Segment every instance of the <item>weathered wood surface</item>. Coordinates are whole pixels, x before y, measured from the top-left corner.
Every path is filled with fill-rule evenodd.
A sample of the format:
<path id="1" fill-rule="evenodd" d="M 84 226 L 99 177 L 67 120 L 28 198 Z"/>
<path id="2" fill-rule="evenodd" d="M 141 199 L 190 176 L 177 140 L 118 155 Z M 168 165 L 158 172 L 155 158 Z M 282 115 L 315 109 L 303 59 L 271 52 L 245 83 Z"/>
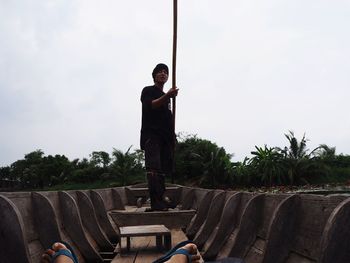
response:
<path id="1" fill-rule="evenodd" d="M 129 251 L 131 246 L 131 237 L 135 237 L 154 236 L 156 240 L 157 249 L 161 251 L 164 247 L 168 251 L 171 247 L 171 232 L 168 228 L 163 225 L 140 225 L 138 226 L 134 226 L 122 227 L 120 228 L 120 232 L 121 238 L 126 238 L 127 242 L 126 250 Z"/>
<path id="2" fill-rule="evenodd" d="M 205 193 L 204 197 L 200 200 L 199 207 L 195 215 L 186 229 L 186 234 L 189 239 L 193 239 L 197 233 L 203 223 L 206 219 L 208 214 L 209 208 L 215 193 L 215 191 L 208 191 L 210 192 L 205 192 Z"/>
<path id="3" fill-rule="evenodd" d="M 193 239 L 199 249 L 201 249 L 204 245 L 220 220 L 223 208 L 225 204 L 226 197 L 226 193 L 227 192 L 223 191 L 221 192 L 217 192 L 213 198 L 212 202 L 210 205 L 207 218 L 205 220 Z"/>
<path id="4" fill-rule="evenodd" d="M 139 235 L 146 236 L 152 236 L 156 234 L 166 234 L 170 233 L 170 230 L 163 225 L 139 225 L 141 226 L 136 226 L 120 227 L 120 233 L 122 237 L 123 237 L 131 236 L 129 237 L 137 236 L 141 236 Z"/>
<path id="5" fill-rule="evenodd" d="M 350 218 L 350 197 L 341 203 L 334 209 L 327 222 L 326 226 L 324 230 L 320 249 L 321 253 L 319 259 L 319 263 L 345 262 L 349 262 L 350 256 L 349 242 L 350 230 L 350 226 L 349 222 Z"/>
<path id="6" fill-rule="evenodd" d="M 165 252 L 161 252 L 157 250 L 156 241 L 151 237 L 133 237 L 131 241 L 131 248 L 129 252 L 125 253 L 119 254 L 115 257 L 111 263 L 133 263 L 131 262 L 140 263 L 150 263 L 160 257 L 164 255 Z M 187 240 L 187 237 L 181 229 L 171 229 L 172 243 L 175 245 L 183 241 Z M 122 240 L 122 246 L 126 246 L 126 240 Z M 202 259 L 201 262 L 205 262 Z"/>
<path id="7" fill-rule="evenodd" d="M 29 249 L 26 245 L 26 239 L 24 229 L 24 223 L 22 218 L 18 209 L 12 201 L 5 197 L 0 195 L 0 217 L 1 221 L 0 226 L 0 239 L 1 243 L 0 256 L 0 261 L 6 263 L 11 261 L 11 259 L 18 262 L 29 263 L 30 253 Z M 17 243 L 17 246 L 12 245 Z"/>
<path id="8" fill-rule="evenodd" d="M 127 205 L 126 210 L 114 210 L 109 212 L 110 216 L 118 226 L 148 225 L 160 224 L 164 225 L 169 228 L 185 228 L 190 222 L 196 212 L 195 210 L 186 210 L 170 209 L 169 211 L 163 212 L 164 211 L 145 212 L 146 207 L 139 208 L 128 206 Z M 173 219 L 176 218 L 176 220 Z"/>
<path id="9" fill-rule="evenodd" d="M 196 223 L 192 222 L 193 228 L 198 228 L 195 234 L 204 226 L 201 232 L 206 235 L 203 251 L 210 259 L 217 259 L 222 256 L 243 257 L 246 263 L 337 263 L 350 262 L 350 243 L 348 239 L 350 232 L 350 197 L 343 195 L 323 196 L 299 194 L 295 196 L 289 196 L 285 199 L 279 195 L 266 194 L 262 199 L 255 193 L 240 193 L 231 198 L 222 211 L 218 210 L 214 214 L 220 219 L 214 228 L 207 222 L 214 222 L 213 218 L 207 219 L 212 215 L 202 209 L 202 205 L 210 189 L 194 189 L 194 202 L 190 207 L 197 208 Z M 92 247 L 100 254 L 102 246 L 96 235 L 80 218 L 88 217 L 99 209 L 103 212 L 107 223 L 112 220 L 106 213 L 112 209 L 123 209 L 127 205 L 124 188 L 119 188 L 115 192 L 117 198 L 113 198 L 113 190 L 84 191 L 84 197 L 96 194 L 98 201 L 92 209 L 91 204 L 79 201 L 78 191 L 29 193 L 0 193 L 0 201 L 0 242 L 4 249 L 0 251 L 0 262 L 8 263 L 27 262 L 38 262 L 38 258 L 47 246 L 54 240 L 61 239 L 70 243 L 78 256 L 81 263 L 94 262 L 88 259 L 89 255 L 85 250 Z M 125 255 L 120 256 L 114 263 L 133 262 L 137 252 L 136 262 L 151 262 L 165 252 L 157 252 L 157 238 L 151 237 L 131 237 L 131 251 Z M 175 244 L 180 241 L 172 233 L 172 243 Z M 17 254 L 13 254 L 12 247 L 16 247 Z M 200 221 L 202 212 L 207 215 Z M 176 215 L 172 217 L 173 222 L 178 220 Z M 143 211 L 139 217 L 148 216 Z M 181 231 L 182 240 L 187 239 Z M 186 189 L 185 193 L 192 192 L 192 189 Z M 126 240 L 122 240 L 125 248 Z M 114 221 L 110 226 L 115 227 Z M 85 243 L 87 248 L 82 248 Z M 166 212 L 158 216 L 163 216 Z"/>

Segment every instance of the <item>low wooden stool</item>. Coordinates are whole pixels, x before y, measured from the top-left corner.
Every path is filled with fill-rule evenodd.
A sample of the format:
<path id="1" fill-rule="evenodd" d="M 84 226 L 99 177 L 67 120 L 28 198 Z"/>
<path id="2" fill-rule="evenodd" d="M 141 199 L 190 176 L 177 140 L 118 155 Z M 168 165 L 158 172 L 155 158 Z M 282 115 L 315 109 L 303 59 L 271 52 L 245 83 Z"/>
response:
<path id="1" fill-rule="evenodd" d="M 138 226 L 132 226 L 120 227 L 120 234 L 121 238 L 126 237 L 127 239 L 127 251 L 131 250 L 130 249 L 130 238 L 132 237 L 155 236 L 156 238 L 156 243 L 157 249 L 162 250 L 162 249 L 169 250 L 171 249 L 171 232 L 168 228 L 163 225 L 140 225 Z"/>

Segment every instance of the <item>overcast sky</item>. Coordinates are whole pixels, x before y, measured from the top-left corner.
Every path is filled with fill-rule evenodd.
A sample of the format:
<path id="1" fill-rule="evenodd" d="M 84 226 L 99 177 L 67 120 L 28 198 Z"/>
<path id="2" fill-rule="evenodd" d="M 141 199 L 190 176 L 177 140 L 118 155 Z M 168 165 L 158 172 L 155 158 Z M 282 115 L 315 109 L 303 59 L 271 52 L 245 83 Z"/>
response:
<path id="1" fill-rule="evenodd" d="M 233 161 L 242 161 L 245 156 L 249 156 L 255 145 L 282 146 L 288 145 L 284 134 L 291 130 L 300 138 L 305 132 L 310 150 L 323 143 L 336 148 L 338 153 L 350 154 L 350 33 L 350 0 L 178 0 L 178 17 L 177 84 L 180 90 L 177 100 L 176 131 L 191 134 L 213 141 L 235 155 Z M 42 149 L 45 154 L 65 154 L 69 159 L 88 157 L 91 152 L 103 150 L 111 153 L 114 148 L 126 151 L 130 145 L 138 149 L 141 118 L 140 94 L 143 87 L 153 83 L 151 73 L 155 65 L 161 61 L 171 66 L 172 50 L 172 0 L 135 0 L 131 1 L 105 0 L 0 0 L 0 166 L 8 165 L 37 149 Z M 171 78 L 165 89 L 170 89 Z"/>

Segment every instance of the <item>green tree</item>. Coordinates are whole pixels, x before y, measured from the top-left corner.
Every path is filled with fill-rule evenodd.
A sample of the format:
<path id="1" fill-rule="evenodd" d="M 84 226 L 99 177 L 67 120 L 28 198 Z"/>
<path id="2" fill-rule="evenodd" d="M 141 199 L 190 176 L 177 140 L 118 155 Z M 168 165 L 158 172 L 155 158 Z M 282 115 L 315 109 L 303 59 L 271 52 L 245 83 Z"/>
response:
<path id="1" fill-rule="evenodd" d="M 243 161 L 244 162 L 234 162 L 233 165 L 233 180 L 234 184 L 242 186 L 257 185 L 258 183 L 258 178 L 257 180 L 256 175 L 253 171 L 252 166 L 248 163 L 250 163 L 250 159 L 246 156 Z"/>
<path id="2" fill-rule="evenodd" d="M 139 176 L 144 174 L 143 160 L 143 156 L 141 151 L 136 151 L 132 152 L 130 151 L 132 146 L 131 145 L 125 153 L 119 150 L 114 148 L 112 154 L 113 157 L 111 167 L 112 173 L 114 177 L 120 179 L 122 185 L 126 185 L 128 182 L 128 178 L 131 177 Z"/>
<path id="3" fill-rule="evenodd" d="M 99 166 L 106 169 L 108 166 L 111 160 L 111 159 L 108 153 L 103 151 L 95 151 L 89 156 L 91 157 L 90 162 L 96 166 Z"/>
<path id="4" fill-rule="evenodd" d="M 27 154 L 26 154 L 24 159 L 26 163 L 25 167 L 22 174 L 23 176 L 23 180 L 26 184 L 28 186 L 32 188 L 43 188 L 45 184 L 45 174 L 43 173 L 42 166 L 44 152 L 40 149 Z"/>
<path id="5" fill-rule="evenodd" d="M 195 135 L 188 135 L 183 137 L 179 136 L 179 141 L 176 148 L 175 159 L 176 157 L 175 168 L 175 177 L 177 181 L 188 182 L 188 180 L 198 182 L 202 186 L 206 186 L 215 187 L 219 185 L 230 185 L 233 178 L 233 165 L 231 161 L 232 154 L 227 154 L 224 148 L 218 146 L 210 141 L 199 138 Z"/>
<path id="6" fill-rule="evenodd" d="M 220 185 L 222 187 L 231 185 L 233 177 L 233 165 L 231 161 L 231 155 L 226 153 L 225 149 L 221 147 L 210 152 L 210 159 L 204 163 L 203 179 L 210 183 L 211 188 L 215 188 Z"/>
<path id="7" fill-rule="evenodd" d="M 11 180 L 11 170 L 9 166 L 4 166 L 6 167 L 0 167 L 0 180 L 4 180 L 6 179 Z"/>
<path id="8" fill-rule="evenodd" d="M 308 154 L 309 150 L 306 145 L 307 140 L 304 134 L 301 140 L 299 142 L 292 131 L 289 131 L 289 134 L 285 134 L 285 136 L 289 142 L 289 146 L 279 150 L 284 155 L 287 169 L 287 174 L 290 184 L 306 184 L 310 182 L 314 179 L 313 177 L 327 176 L 328 171 L 326 165 L 317 158 L 317 154 L 319 147 L 315 148 Z"/>
<path id="9" fill-rule="evenodd" d="M 66 156 L 58 154 L 54 156 L 50 155 L 45 157 L 43 157 L 41 167 L 43 175 L 44 173 L 45 181 L 45 186 L 51 186 L 59 184 L 66 182 L 72 173 L 74 168 L 73 163 L 69 161 L 69 160 Z"/>
<path id="10" fill-rule="evenodd" d="M 259 178 L 260 183 L 271 186 L 277 184 L 281 184 L 286 181 L 284 177 L 285 173 L 285 163 L 282 154 L 275 148 L 267 147 L 265 144 L 264 148 L 255 146 L 256 150 L 251 152 L 253 156 L 249 163 L 251 166 L 251 170 L 253 170 L 256 177 Z"/>
<path id="11" fill-rule="evenodd" d="M 96 170 L 99 169 L 95 167 L 93 163 L 92 165 L 87 158 L 80 159 L 82 160 L 77 159 L 73 161 L 73 166 L 74 168 L 71 174 L 68 179 L 68 180 L 72 182 L 85 183 L 89 183 L 93 182 L 99 178 L 97 177 L 96 176 Z"/>

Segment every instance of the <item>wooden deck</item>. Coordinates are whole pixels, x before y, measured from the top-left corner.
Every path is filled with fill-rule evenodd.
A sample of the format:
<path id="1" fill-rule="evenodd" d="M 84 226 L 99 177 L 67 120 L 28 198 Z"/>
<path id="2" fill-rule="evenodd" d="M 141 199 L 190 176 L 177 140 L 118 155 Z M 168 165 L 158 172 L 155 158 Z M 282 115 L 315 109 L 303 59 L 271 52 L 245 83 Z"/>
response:
<path id="1" fill-rule="evenodd" d="M 145 209 L 151 205 L 147 203 L 141 207 L 131 206 L 125 206 L 125 210 L 113 210 L 109 212 L 110 217 L 121 227 L 120 231 L 126 226 L 136 226 L 151 224 L 164 224 L 171 232 L 171 243 L 172 247 L 179 243 L 188 239 L 184 232 L 180 228 L 187 226 L 194 214 L 196 210 L 179 210 L 178 208 L 172 209 L 166 212 L 145 212 Z M 165 254 L 168 250 L 160 251 L 157 247 L 157 242 L 155 236 L 140 236 L 134 237 L 130 235 L 130 250 L 127 249 L 127 238 L 122 238 L 121 243 L 121 249 L 119 246 L 116 250 L 120 250 L 111 263 L 151 263 L 158 258 Z M 174 224 L 170 222 L 174 221 L 174 218 L 182 222 Z M 127 216 L 126 221 L 124 217 L 118 217 L 115 215 L 123 216 Z M 201 262 L 205 262 L 202 259 Z"/>
<path id="2" fill-rule="evenodd" d="M 133 206 L 126 206 L 124 210 L 111 210 L 109 213 L 110 217 L 114 220 L 117 225 L 122 226 L 128 226 L 149 225 L 160 224 L 164 225 L 169 228 L 173 229 L 184 228 L 189 224 L 194 215 L 195 215 L 196 211 L 192 209 L 190 210 L 181 210 L 177 208 L 173 209 L 168 209 L 170 210 L 165 212 L 161 211 L 145 212 L 145 209 L 150 207 L 148 206 L 144 206 L 140 208 Z M 176 218 L 176 220 L 173 219 Z"/>
<path id="3" fill-rule="evenodd" d="M 171 231 L 163 225 L 140 225 L 136 226 L 132 226 L 120 227 L 120 233 L 121 239 L 126 238 L 127 242 L 127 251 L 131 250 L 130 249 L 131 238 L 135 237 L 150 236 L 154 236 L 158 250 L 170 250 L 172 246 L 171 237 Z"/>
<path id="4" fill-rule="evenodd" d="M 154 237 L 131 237 L 131 246 L 130 251 L 125 251 L 126 247 L 126 243 L 125 239 L 122 244 L 123 253 L 119 254 L 113 259 L 112 263 L 150 263 L 163 255 L 166 251 L 161 252 L 157 250 L 156 241 Z M 172 239 L 172 244 L 174 245 L 182 241 L 187 240 L 186 236 L 181 229 L 171 229 Z"/>

